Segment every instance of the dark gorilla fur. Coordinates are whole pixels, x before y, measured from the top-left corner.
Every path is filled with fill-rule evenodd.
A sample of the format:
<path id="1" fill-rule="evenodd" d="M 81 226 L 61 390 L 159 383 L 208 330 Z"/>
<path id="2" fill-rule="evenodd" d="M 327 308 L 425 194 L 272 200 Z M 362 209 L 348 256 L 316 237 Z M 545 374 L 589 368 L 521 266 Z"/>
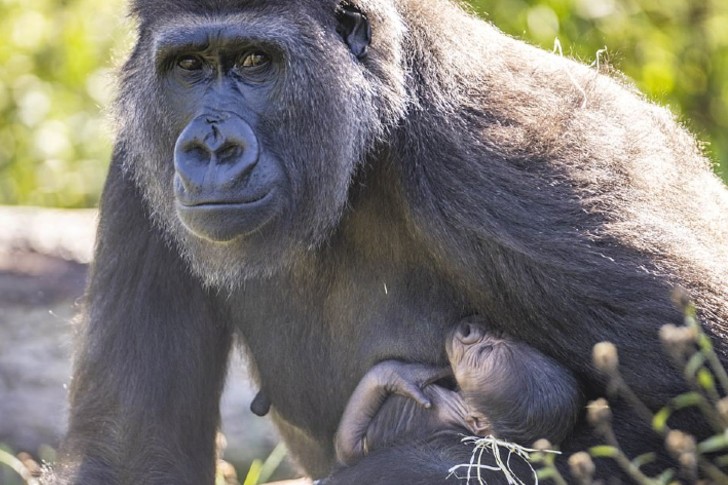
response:
<path id="1" fill-rule="evenodd" d="M 245 346 L 255 378 L 272 405 L 271 414 L 296 460 L 311 477 L 327 476 L 334 462 L 333 437 L 349 394 L 367 370 L 386 358 L 442 366 L 444 336 L 463 316 L 477 314 L 493 319 L 488 323 L 561 363 L 576 376 L 587 398 L 604 395 L 604 382 L 590 362 L 592 345 L 606 339 L 618 345 L 624 378 L 653 411 L 684 389 L 681 379 L 659 347 L 658 327 L 682 318 L 669 299 L 674 284 L 688 288 L 723 356 L 728 313 L 728 193 L 691 137 L 668 111 L 650 104 L 628 86 L 582 65 L 516 41 L 446 0 L 351 0 L 346 7 L 363 11 L 371 26 L 371 45 L 355 53 L 337 31 L 337 0 L 135 0 L 132 11 L 139 23 L 138 42 L 121 75 L 118 140 L 101 206 L 100 227 L 72 383 L 70 427 L 56 479 L 62 484 L 213 483 L 215 431 L 219 423 L 218 403 L 232 339 L 237 334 Z M 242 29 L 257 41 L 274 44 L 284 53 L 273 84 L 235 100 L 234 107 L 256 112 L 255 137 L 281 174 L 273 219 L 259 230 L 224 243 L 197 237 L 178 220 L 173 192 L 175 142 L 193 114 L 178 114 L 187 98 L 162 75 L 155 54 L 163 38 L 184 42 L 189 32 L 206 25 Z M 416 443 L 374 454 L 331 478 L 330 483 L 443 483 L 448 467 L 467 459 L 468 451 L 454 435 L 420 446 Z M 631 456 L 662 445 L 621 401 L 613 402 L 617 435 Z M 562 447 L 568 452 L 591 444 L 589 426 L 582 420 Z M 704 424 L 685 414 L 672 424 L 701 434 Z"/>

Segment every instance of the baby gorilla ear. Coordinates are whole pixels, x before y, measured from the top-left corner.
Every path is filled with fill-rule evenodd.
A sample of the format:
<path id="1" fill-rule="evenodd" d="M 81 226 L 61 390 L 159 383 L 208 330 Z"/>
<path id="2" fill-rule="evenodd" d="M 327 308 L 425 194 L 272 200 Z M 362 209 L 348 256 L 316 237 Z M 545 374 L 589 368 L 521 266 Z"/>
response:
<path id="1" fill-rule="evenodd" d="M 466 422 L 471 432 L 475 435 L 482 437 L 492 434 L 492 430 L 490 422 L 487 417 L 483 413 L 472 411 L 467 414 L 466 418 Z"/>
<path id="2" fill-rule="evenodd" d="M 357 7 L 347 2 L 342 2 L 337 9 L 337 18 L 339 23 L 337 31 L 345 41 L 354 55 L 361 60 L 366 57 L 371 40 L 371 27 L 366 15 L 360 11 Z"/>

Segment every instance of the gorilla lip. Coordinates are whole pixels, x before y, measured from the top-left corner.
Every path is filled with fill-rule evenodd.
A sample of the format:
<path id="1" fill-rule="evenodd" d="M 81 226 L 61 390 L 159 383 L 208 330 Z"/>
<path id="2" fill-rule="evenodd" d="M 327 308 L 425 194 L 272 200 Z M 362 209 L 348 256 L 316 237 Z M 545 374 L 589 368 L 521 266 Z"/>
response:
<path id="1" fill-rule="evenodd" d="M 197 236 L 213 242 L 228 242 L 239 237 L 251 234 L 267 224 L 274 216 L 276 207 L 274 194 L 276 190 L 270 190 L 261 197 L 245 201 L 233 202 L 220 201 L 216 202 L 201 201 L 201 204 L 189 205 L 177 200 L 177 213 L 181 222 L 189 231 Z"/>
<path id="2" fill-rule="evenodd" d="M 242 207 L 259 202 L 267 198 L 273 191 L 272 189 L 262 193 L 253 195 L 247 198 L 235 200 L 208 200 L 204 199 L 200 200 L 187 200 L 183 201 L 178 198 L 178 204 L 186 208 L 224 207 L 231 206 Z"/>

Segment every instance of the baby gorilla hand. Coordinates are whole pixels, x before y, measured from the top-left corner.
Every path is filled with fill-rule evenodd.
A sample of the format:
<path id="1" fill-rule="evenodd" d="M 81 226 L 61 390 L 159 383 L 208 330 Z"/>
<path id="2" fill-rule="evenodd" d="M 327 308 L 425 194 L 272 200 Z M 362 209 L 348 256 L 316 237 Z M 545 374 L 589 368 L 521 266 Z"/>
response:
<path id="1" fill-rule="evenodd" d="M 392 360 L 381 362 L 373 367 L 369 374 L 376 379 L 378 384 L 389 394 L 395 394 L 412 399 L 425 408 L 431 408 L 432 403 L 422 390 L 426 386 L 450 374 L 450 369 L 420 364 L 408 363 Z"/>

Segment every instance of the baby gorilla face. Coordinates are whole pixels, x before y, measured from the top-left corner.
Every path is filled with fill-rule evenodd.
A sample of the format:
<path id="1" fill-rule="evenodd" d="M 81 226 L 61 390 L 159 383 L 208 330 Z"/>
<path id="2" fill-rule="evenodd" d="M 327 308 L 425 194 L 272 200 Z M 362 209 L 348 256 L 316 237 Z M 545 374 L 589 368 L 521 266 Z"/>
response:
<path id="1" fill-rule="evenodd" d="M 446 341 L 446 350 L 455 378 L 458 382 L 461 389 L 472 381 L 477 377 L 489 372 L 485 366 L 494 359 L 489 357 L 496 345 L 502 341 L 490 333 L 480 324 L 467 321 L 463 321 L 451 332 Z"/>
<path id="2" fill-rule="evenodd" d="M 486 330 L 481 324 L 463 320 L 450 334 L 446 342 L 446 350 L 454 376 L 467 409 L 467 417 L 468 425 L 474 433 L 482 436 L 490 432 L 490 424 L 486 416 L 486 397 L 490 391 L 499 385 L 503 373 L 499 373 L 495 367 L 499 360 L 495 354 L 507 347 L 504 341 Z"/>

